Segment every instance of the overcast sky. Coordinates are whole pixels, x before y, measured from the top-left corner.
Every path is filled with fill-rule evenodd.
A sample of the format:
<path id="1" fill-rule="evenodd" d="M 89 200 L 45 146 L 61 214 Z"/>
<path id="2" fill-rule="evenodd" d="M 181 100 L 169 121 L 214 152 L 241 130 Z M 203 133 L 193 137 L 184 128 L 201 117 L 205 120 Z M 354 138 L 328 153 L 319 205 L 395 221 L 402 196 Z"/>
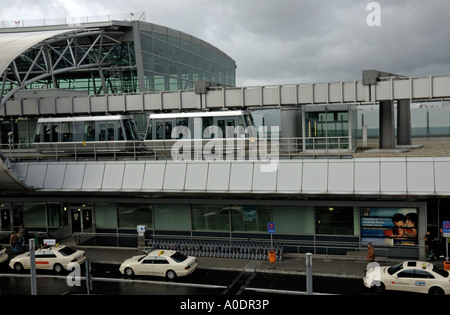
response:
<path id="1" fill-rule="evenodd" d="M 366 7 L 372 0 L 82 0 L 23 0 L 19 1 L 1 0 L 0 20 L 29 20 L 49 18 L 92 16 L 133 12 L 145 12 L 146 21 L 170 27 L 195 36 L 221 49 L 237 62 L 237 86 L 243 86 L 300 83 L 314 83 L 360 79 L 362 70 L 373 69 L 411 76 L 435 74 L 450 74 L 450 0 L 379 0 L 381 25 L 370 27 L 365 20 L 370 13 Z"/>

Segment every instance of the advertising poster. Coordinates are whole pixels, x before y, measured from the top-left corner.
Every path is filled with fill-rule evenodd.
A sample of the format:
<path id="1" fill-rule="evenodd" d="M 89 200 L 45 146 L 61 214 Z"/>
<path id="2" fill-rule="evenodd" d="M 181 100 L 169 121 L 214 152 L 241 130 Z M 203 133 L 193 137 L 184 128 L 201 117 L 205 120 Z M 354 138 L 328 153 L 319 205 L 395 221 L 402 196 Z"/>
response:
<path id="1" fill-rule="evenodd" d="M 361 208 L 361 239 L 363 244 L 370 242 L 375 246 L 404 246 L 417 245 L 418 241 L 417 228 L 417 208 Z"/>

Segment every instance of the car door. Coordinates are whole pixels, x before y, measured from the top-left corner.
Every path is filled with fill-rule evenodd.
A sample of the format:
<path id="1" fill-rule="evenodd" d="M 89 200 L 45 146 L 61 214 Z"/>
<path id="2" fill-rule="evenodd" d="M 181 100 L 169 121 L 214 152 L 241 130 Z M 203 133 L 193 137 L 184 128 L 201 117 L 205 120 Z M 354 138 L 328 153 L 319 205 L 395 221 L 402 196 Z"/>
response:
<path id="1" fill-rule="evenodd" d="M 43 250 L 39 251 L 36 251 L 35 254 L 35 260 L 36 268 L 39 269 L 51 269 L 51 264 L 49 254 L 47 251 Z"/>
<path id="2" fill-rule="evenodd" d="M 433 284 L 435 277 L 429 272 L 425 270 L 420 269 L 416 269 L 414 275 L 414 282 L 415 292 L 428 293 L 428 292 L 430 288 Z"/>
<path id="3" fill-rule="evenodd" d="M 153 264 L 154 268 L 154 275 L 161 276 L 165 276 L 166 272 L 169 268 L 169 263 L 166 258 L 161 256 L 156 256 Z"/>
<path id="4" fill-rule="evenodd" d="M 135 271 L 136 274 L 147 275 L 152 275 L 154 272 L 154 268 L 153 263 L 155 259 L 155 256 L 146 256 L 141 262 L 139 270 Z"/>
<path id="5" fill-rule="evenodd" d="M 392 290 L 405 291 L 415 292 L 414 285 L 415 278 L 414 277 L 414 269 L 406 269 L 397 273 L 392 282 L 390 286 Z"/>

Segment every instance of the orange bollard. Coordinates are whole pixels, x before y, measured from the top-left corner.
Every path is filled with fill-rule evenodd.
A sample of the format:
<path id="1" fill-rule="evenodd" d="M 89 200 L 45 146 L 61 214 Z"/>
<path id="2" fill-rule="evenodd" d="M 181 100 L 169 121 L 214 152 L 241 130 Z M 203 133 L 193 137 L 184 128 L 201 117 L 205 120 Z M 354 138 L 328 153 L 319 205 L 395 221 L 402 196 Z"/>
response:
<path id="1" fill-rule="evenodd" d="M 268 252 L 269 256 L 269 259 L 270 263 L 275 263 L 276 259 L 276 252 L 274 251 L 270 251 Z"/>

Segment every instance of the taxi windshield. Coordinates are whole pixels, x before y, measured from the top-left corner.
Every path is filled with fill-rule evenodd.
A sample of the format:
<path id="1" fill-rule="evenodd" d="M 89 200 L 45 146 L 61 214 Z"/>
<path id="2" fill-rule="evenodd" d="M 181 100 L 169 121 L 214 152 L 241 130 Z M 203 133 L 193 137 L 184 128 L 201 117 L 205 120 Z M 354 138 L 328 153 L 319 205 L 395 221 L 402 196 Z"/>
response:
<path id="1" fill-rule="evenodd" d="M 64 256 L 69 256 L 76 252 L 75 250 L 69 247 L 64 247 L 59 250 L 59 254 L 60 253 Z"/>
<path id="2" fill-rule="evenodd" d="M 171 254 L 171 258 L 175 261 L 179 263 L 182 262 L 187 259 L 187 256 L 184 255 L 178 252 L 175 252 L 172 256 Z"/>
<path id="3" fill-rule="evenodd" d="M 399 263 L 399 264 L 389 267 L 387 271 L 390 275 L 392 275 L 402 269 L 403 269 L 403 263 Z"/>
<path id="4" fill-rule="evenodd" d="M 446 270 L 439 268 L 435 266 L 433 266 L 433 271 L 438 274 L 445 278 L 447 278 L 449 276 L 449 272 Z"/>

